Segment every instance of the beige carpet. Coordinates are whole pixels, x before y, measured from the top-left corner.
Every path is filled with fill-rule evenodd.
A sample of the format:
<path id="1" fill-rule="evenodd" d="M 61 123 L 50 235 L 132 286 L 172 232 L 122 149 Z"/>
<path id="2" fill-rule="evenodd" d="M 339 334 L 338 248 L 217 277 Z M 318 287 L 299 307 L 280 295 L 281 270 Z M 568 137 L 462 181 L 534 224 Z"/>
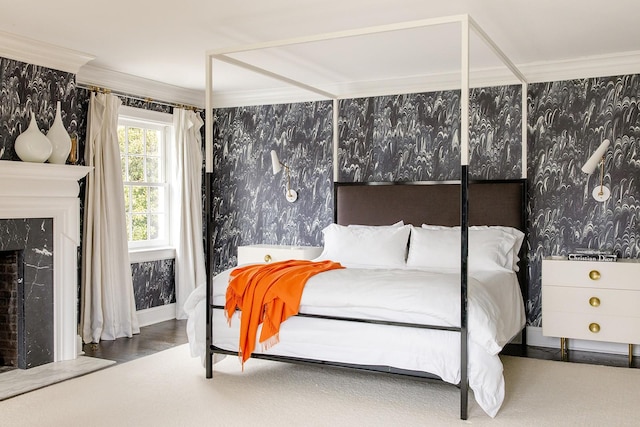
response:
<path id="1" fill-rule="evenodd" d="M 241 373 L 237 359 L 229 357 L 217 365 L 213 380 L 206 380 L 199 359 L 189 358 L 187 345 L 183 345 L 157 354 L 109 368 L 0 402 L 0 425 L 41 426 L 404 426 L 476 425 L 497 426 L 611 426 L 638 425 L 640 417 L 640 370 L 567 363 L 510 357 L 504 357 L 507 394 L 505 403 L 495 419 L 487 417 L 471 398 L 470 417 L 466 422 L 458 419 L 458 389 L 442 383 L 427 383 L 412 379 L 328 368 L 302 366 L 273 362 L 250 360 Z"/>

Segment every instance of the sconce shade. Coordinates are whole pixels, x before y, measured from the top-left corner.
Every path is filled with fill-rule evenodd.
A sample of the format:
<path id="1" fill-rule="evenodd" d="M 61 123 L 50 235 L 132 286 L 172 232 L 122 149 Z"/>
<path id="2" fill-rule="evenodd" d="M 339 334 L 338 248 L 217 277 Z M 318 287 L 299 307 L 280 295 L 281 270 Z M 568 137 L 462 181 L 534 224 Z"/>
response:
<path id="1" fill-rule="evenodd" d="M 590 174 L 594 172 L 605 153 L 611 142 L 607 139 L 605 139 L 588 160 L 582 167 L 582 171 L 585 173 Z"/>
<path id="2" fill-rule="evenodd" d="M 280 162 L 277 154 L 275 150 L 271 150 L 271 156 L 273 172 L 274 175 L 280 172 L 282 168 L 281 162 Z"/>

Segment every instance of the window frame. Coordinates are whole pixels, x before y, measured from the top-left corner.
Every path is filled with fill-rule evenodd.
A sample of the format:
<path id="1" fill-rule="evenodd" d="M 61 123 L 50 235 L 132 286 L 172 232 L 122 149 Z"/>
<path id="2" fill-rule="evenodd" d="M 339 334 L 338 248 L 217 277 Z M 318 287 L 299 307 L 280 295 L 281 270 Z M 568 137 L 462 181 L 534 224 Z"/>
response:
<path id="1" fill-rule="evenodd" d="M 159 166 L 164 169 L 164 180 L 162 184 L 153 186 L 162 187 L 165 191 L 165 199 L 162 205 L 164 216 L 161 226 L 165 232 L 162 239 L 138 241 L 128 240 L 128 246 L 130 254 L 134 253 L 144 257 L 141 253 L 152 251 L 171 249 L 172 241 L 171 216 L 173 176 L 172 164 L 169 160 L 171 156 L 173 135 L 173 118 L 172 114 L 124 106 L 120 106 L 118 114 L 118 126 L 138 126 L 144 129 L 160 130 L 163 135 L 163 144 L 161 142 Z M 123 181 L 123 192 L 127 185 L 136 185 L 137 182 Z"/>

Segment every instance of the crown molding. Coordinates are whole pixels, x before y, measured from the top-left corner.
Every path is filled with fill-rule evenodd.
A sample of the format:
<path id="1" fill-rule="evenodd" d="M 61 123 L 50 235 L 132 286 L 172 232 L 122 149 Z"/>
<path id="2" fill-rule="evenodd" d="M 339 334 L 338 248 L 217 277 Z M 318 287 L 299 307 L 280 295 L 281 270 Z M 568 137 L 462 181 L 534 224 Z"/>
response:
<path id="1" fill-rule="evenodd" d="M 530 82 L 534 83 L 539 82 L 545 82 L 569 80 L 573 79 L 603 77 L 619 75 L 640 74 L 640 51 L 628 51 L 608 54 L 556 61 L 547 61 L 531 63 L 524 65 L 520 67 Z"/>
<path id="2" fill-rule="evenodd" d="M 95 56 L 85 53 L 69 49 L 5 32 L 0 31 L 0 56 L 11 59 L 76 74 L 79 68 L 95 58 Z"/>
<path id="3" fill-rule="evenodd" d="M 542 61 L 517 66 L 527 79 L 528 83 L 537 83 L 633 74 L 640 74 L 640 51 L 632 51 L 557 61 Z M 446 73 L 435 75 L 411 76 L 406 78 L 360 82 L 351 82 L 321 87 L 327 92 L 340 94 L 339 98 L 353 98 L 460 89 L 460 73 Z M 251 91 L 213 92 L 213 106 L 217 108 L 313 101 L 323 99 L 317 95 L 287 87 Z M 520 84 L 519 80 L 505 67 L 476 70 L 470 73 L 470 87 L 488 87 L 502 85 Z"/>
<path id="4" fill-rule="evenodd" d="M 157 101 L 188 105 L 200 108 L 204 108 L 204 90 L 194 90 L 172 85 L 165 83 L 91 65 L 87 64 L 78 71 L 76 78 L 76 82 L 81 85 L 90 86 L 97 86 L 103 88 L 109 89 L 114 92 L 143 97 L 152 99 Z"/>

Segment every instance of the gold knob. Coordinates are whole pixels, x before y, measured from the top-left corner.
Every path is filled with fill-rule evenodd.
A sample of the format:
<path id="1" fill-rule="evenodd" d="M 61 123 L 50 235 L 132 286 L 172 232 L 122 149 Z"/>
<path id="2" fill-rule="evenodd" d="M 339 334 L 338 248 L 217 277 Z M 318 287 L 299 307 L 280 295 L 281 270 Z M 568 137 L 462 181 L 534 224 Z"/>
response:
<path id="1" fill-rule="evenodd" d="M 600 305 L 600 299 L 597 297 L 591 297 L 589 300 L 589 304 L 593 307 L 599 307 Z"/>
<path id="2" fill-rule="evenodd" d="M 591 280 L 598 280 L 602 277 L 601 276 L 600 272 L 596 270 L 593 270 L 589 272 L 589 276 Z"/>
<path id="3" fill-rule="evenodd" d="M 267 263 L 271 262 L 272 261 L 272 257 L 268 254 L 267 253 L 264 257 L 264 261 Z"/>
<path id="4" fill-rule="evenodd" d="M 600 325 L 597 323 L 591 323 L 589 326 L 589 330 L 593 333 L 598 333 L 600 330 Z"/>

